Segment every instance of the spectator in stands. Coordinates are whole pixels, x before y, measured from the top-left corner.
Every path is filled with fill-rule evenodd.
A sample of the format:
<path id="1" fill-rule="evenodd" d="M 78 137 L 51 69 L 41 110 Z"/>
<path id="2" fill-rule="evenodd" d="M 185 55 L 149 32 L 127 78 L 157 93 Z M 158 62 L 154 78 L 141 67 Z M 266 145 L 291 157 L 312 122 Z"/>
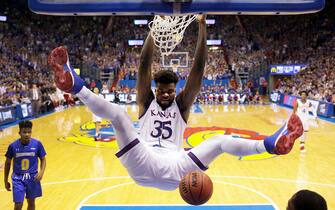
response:
<path id="1" fill-rule="evenodd" d="M 96 86 L 96 83 L 94 79 L 93 79 L 90 84 L 90 89 L 93 91 Z"/>
<path id="2" fill-rule="evenodd" d="M 120 93 L 116 92 L 115 93 L 114 103 L 119 104 L 120 102 L 119 94 Z"/>
<path id="3" fill-rule="evenodd" d="M 106 82 L 103 82 L 102 87 L 101 94 L 108 94 L 109 92 L 109 90 Z"/>
<path id="4" fill-rule="evenodd" d="M 261 104 L 262 103 L 262 99 L 258 91 L 256 91 L 256 93 L 253 98 L 252 103 L 255 104 Z"/>
<path id="5" fill-rule="evenodd" d="M 48 93 L 49 92 L 44 92 L 41 98 L 41 105 L 40 109 L 41 113 L 44 113 L 52 111 L 54 109 L 54 105 Z"/>
<path id="6" fill-rule="evenodd" d="M 333 50 L 335 46 L 334 23 L 334 5 L 318 14 L 306 16 L 285 16 L 263 17 L 245 16 L 237 19 L 233 16 L 215 17 L 217 24 L 208 28 L 209 38 L 225 40 L 219 50 L 214 50 L 209 52 L 204 78 L 215 80 L 231 78 L 230 72 L 248 71 L 257 78 L 269 69 L 265 65 L 277 63 L 308 63 L 309 67 L 291 79 L 284 79 L 275 87 L 279 92 L 297 95 L 302 90 L 309 90 L 311 99 L 318 99 L 334 103 L 333 96 L 335 76 L 335 56 Z M 17 101 L 23 101 L 25 92 L 31 92 L 23 88 L 27 81 L 39 84 L 49 80 L 53 81 L 52 76 L 46 66 L 46 54 L 58 43 L 64 43 L 74 59 L 71 63 L 75 66 L 88 66 L 89 70 L 93 66 L 99 69 L 114 69 L 117 76 L 123 74 L 129 79 L 135 79 L 137 71 L 135 67 L 139 65 L 139 54 L 140 48 L 129 47 L 125 38 L 144 39 L 147 27 L 137 27 L 132 25 L 134 17 L 114 17 L 113 24 L 106 29 L 103 24 L 96 24 L 107 22 L 109 17 L 81 18 L 61 17 L 62 21 L 57 21 L 51 16 L 46 16 L 41 21 L 40 16 L 18 7 L 4 5 L 5 12 L 11 16 L 0 30 L 0 106 L 11 105 Z M 186 39 L 175 49 L 189 52 L 189 63 L 193 58 L 192 50 L 196 41 L 195 33 L 197 29 L 190 25 L 185 32 Z M 178 69 L 179 78 L 188 78 L 189 68 Z M 160 68 L 160 57 L 156 56 L 153 63 L 153 73 Z M 46 89 L 53 87 L 52 83 L 48 82 L 42 86 Z M 234 81 L 230 87 L 237 90 L 238 81 Z M 116 66 L 123 66 L 121 71 L 116 71 Z M 125 25 L 130 25 L 132 30 L 126 29 Z M 253 88 L 258 88 L 255 83 Z M 7 4 L 13 4 L 9 0 Z M 64 25 L 63 21 L 69 23 Z M 53 30 L 57 28 L 57 33 Z"/>
<path id="7" fill-rule="evenodd" d="M 251 81 L 253 80 L 249 80 L 247 83 L 247 88 L 251 91 L 249 92 L 253 92 L 254 86 L 253 82 Z"/>
<path id="8" fill-rule="evenodd" d="M 39 114 L 40 110 L 40 106 L 41 98 L 42 94 L 40 90 L 35 83 L 34 85 L 33 83 L 32 88 L 29 92 L 29 98 L 32 103 L 32 111 L 34 116 L 37 116 Z"/>
<path id="9" fill-rule="evenodd" d="M 265 78 L 263 77 L 260 78 L 261 91 L 261 95 L 264 96 L 267 94 L 267 88 L 268 84 Z"/>

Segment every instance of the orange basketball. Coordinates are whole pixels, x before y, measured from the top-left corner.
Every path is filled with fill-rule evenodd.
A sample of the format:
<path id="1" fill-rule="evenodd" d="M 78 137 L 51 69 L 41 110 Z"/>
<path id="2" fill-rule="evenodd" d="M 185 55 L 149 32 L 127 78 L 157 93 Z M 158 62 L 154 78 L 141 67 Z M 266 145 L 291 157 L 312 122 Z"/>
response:
<path id="1" fill-rule="evenodd" d="M 195 171 L 189 173 L 184 176 L 180 182 L 179 186 L 179 190 L 180 194 L 184 201 L 192 205 L 200 205 L 206 203 L 210 198 L 212 194 L 213 190 L 213 184 L 210 178 L 204 173 L 199 171 Z"/>

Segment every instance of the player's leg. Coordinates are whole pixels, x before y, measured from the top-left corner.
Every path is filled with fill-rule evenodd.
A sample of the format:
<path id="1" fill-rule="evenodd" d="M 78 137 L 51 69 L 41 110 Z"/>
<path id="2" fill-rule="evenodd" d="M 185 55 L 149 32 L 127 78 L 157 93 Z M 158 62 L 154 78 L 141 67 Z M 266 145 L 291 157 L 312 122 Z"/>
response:
<path id="1" fill-rule="evenodd" d="M 40 181 L 35 181 L 34 178 L 37 175 L 35 174 L 31 174 L 29 179 L 25 180 L 26 184 L 26 197 L 28 204 L 28 210 L 35 210 L 35 199 L 42 196 L 42 192 L 41 183 Z"/>
<path id="2" fill-rule="evenodd" d="M 95 122 L 95 129 L 96 133 L 95 134 L 95 138 L 100 138 L 100 131 L 101 123 L 102 122 L 99 121 Z"/>
<path id="3" fill-rule="evenodd" d="M 101 138 L 100 133 L 102 118 L 99 117 L 94 114 L 93 115 L 93 121 L 95 125 L 95 131 L 94 140 L 96 141 L 100 139 Z"/>
<path id="4" fill-rule="evenodd" d="M 303 123 L 303 126 L 304 130 L 303 134 L 300 138 L 300 152 L 302 153 L 306 153 L 306 147 L 305 143 L 307 139 L 307 134 L 309 129 L 309 125 L 308 116 L 306 117 L 300 117 Z"/>
<path id="5" fill-rule="evenodd" d="M 14 210 L 22 210 L 23 204 L 23 202 L 15 202 L 14 206 Z"/>
<path id="6" fill-rule="evenodd" d="M 300 152 L 302 153 L 306 153 L 306 148 L 305 143 L 307 135 L 307 131 L 304 131 L 303 135 L 300 137 Z"/>
<path id="7" fill-rule="evenodd" d="M 201 168 L 207 166 L 218 156 L 223 153 L 231 154 L 237 156 L 244 156 L 261 153 L 267 152 L 273 154 L 287 154 L 292 148 L 295 140 L 301 136 L 303 131 L 302 124 L 300 120 L 297 115 L 292 115 L 287 123 L 274 134 L 268 137 L 263 140 L 252 140 L 240 138 L 235 137 L 227 135 L 218 135 L 206 140 L 199 145 L 192 149 L 188 154 L 197 164 Z"/>
<path id="8" fill-rule="evenodd" d="M 70 65 L 68 58 L 67 50 L 63 47 L 58 47 L 52 51 L 48 58 L 48 63 L 54 71 L 55 75 L 55 81 L 58 88 L 66 92 L 75 94 L 84 104 L 88 106 L 91 111 L 96 115 L 102 118 L 111 120 L 114 128 L 116 132 L 116 137 L 119 148 L 123 148 L 137 138 L 137 133 L 133 126 L 130 118 L 123 108 L 116 104 L 111 103 L 107 101 L 95 94 L 89 90 L 84 86 L 84 81 L 78 76 Z"/>
<path id="9" fill-rule="evenodd" d="M 28 205 L 28 206 L 27 210 L 35 210 L 35 199 L 27 199 Z"/>
<path id="10" fill-rule="evenodd" d="M 89 90 L 85 87 L 83 87 L 80 92 L 76 95 L 84 104 L 88 106 L 91 111 L 98 116 L 102 118 L 112 120 L 112 125 L 115 130 L 116 138 L 119 148 L 123 148 L 137 138 L 137 133 L 135 129 L 129 116 L 123 108 L 116 104 L 109 102 L 98 96 Z"/>
<path id="11" fill-rule="evenodd" d="M 26 191 L 24 184 L 22 180 L 22 176 L 14 174 L 12 176 L 12 183 L 13 187 L 12 189 L 13 193 L 14 209 L 15 210 L 21 210 L 23 205 L 25 193 L 25 189 Z"/>
<path id="12" fill-rule="evenodd" d="M 190 150 L 188 156 L 196 162 L 198 166 L 202 165 L 200 168 L 204 170 L 204 166 L 206 167 L 217 157 L 223 153 L 227 153 L 236 156 L 245 156 L 262 153 L 266 152 L 266 148 L 265 148 L 263 140 L 253 140 L 245 139 L 228 135 L 216 135 L 204 141 L 199 145 Z"/>

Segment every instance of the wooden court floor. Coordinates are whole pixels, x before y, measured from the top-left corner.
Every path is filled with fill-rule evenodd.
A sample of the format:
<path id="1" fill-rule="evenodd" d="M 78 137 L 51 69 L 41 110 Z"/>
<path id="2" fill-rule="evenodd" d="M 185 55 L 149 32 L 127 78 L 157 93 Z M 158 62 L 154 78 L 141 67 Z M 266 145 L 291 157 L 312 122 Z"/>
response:
<path id="1" fill-rule="evenodd" d="M 34 120 L 33 137 L 41 140 L 47 152 L 47 165 L 45 174 L 42 181 L 43 197 L 37 199 L 37 209 L 49 210 L 76 209 L 84 209 L 88 206 L 129 205 L 136 209 L 133 205 L 185 205 L 178 191 L 162 191 L 135 185 L 128 176 L 126 171 L 114 155 L 117 150 L 113 137 L 113 131 L 106 121 L 103 130 L 104 139 L 100 142 L 94 142 L 92 137 L 94 133 L 92 121 L 92 115 L 86 107 L 80 106 L 57 112 Z M 212 179 L 214 183 L 214 193 L 208 204 L 212 205 L 221 204 L 225 206 L 247 205 L 260 206 L 252 209 L 266 209 L 261 206 L 272 205 L 274 209 L 286 209 L 287 201 L 293 193 L 300 189 L 308 189 L 316 191 L 324 196 L 328 203 L 328 209 L 335 209 L 335 124 L 320 120 L 318 124 L 314 122 L 308 135 L 306 144 L 307 150 L 306 155 L 301 155 L 297 144 L 289 155 L 277 157 L 267 155 L 253 156 L 242 158 L 223 154 L 212 163 L 207 173 Z M 185 134 L 185 147 L 190 147 L 196 145 L 205 139 L 218 133 L 228 133 L 256 139 L 263 135 L 269 135 L 282 125 L 291 113 L 290 109 L 268 105 L 260 106 L 211 106 L 195 107 L 189 121 L 188 128 Z M 0 210 L 13 209 L 12 194 L 4 190 L 3 173 L 4 154 L 9 143 L 18 138 L 18 125 L 4 129 L 0 134 Z M 137 111 L 137 106 L 125 106 L 134 121 L 136 121 Z"/>

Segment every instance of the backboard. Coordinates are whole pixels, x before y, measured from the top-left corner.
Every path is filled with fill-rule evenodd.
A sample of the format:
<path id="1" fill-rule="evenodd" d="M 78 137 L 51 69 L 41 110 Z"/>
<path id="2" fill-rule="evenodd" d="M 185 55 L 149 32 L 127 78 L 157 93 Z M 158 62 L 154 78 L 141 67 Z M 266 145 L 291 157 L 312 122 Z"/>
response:
<path id="1" fill-rule="evenodd" d="M 244 14 L 261 15 L 296 14 L 312 13 L 322 10 L 325 5 L 325 0 L 191 0 L 109 0 L 28 0 L 29 7 L 35 13 L 51 15 L 154 15 L 158 14 L 171 15 L 179 15 L 205 13 L 208 14 Z M 178 1 L 184 3 L 171 3 L 171 1 Z"/>
<path id="2" fill-rule="evenodd" d="M 187 68 L 189 64 L 189 53 L 187 52 L 173 52 L 169 54 L 162 54 L 161 61 L 161 66 L 164 67 L 172 67 L 174 66 L 180 68 Z"/>

